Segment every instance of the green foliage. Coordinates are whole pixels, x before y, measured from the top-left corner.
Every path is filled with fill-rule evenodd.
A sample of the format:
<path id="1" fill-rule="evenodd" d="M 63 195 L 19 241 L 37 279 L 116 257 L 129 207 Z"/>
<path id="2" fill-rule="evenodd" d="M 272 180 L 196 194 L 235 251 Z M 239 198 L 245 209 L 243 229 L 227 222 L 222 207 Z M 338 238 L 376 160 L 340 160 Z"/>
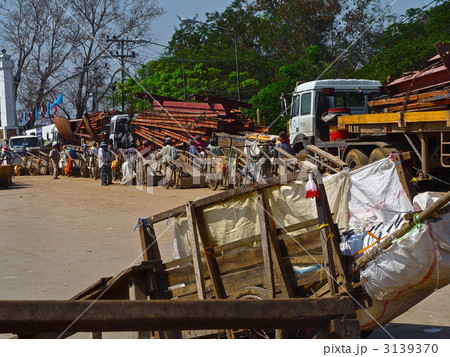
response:
<path id="1" fill-rule="evenodd" d="M 376 55 L 372 58 L 370 63 L 352 74 L 356 78 L 377 79 L 384 83 L 389 75 L 399 77 L 403 74 L 401 73 L 425 68 L 427 59 L 437 54 L 434 45 L 437 41 L 450 42 L 450 4 L 446 2 L 426 11 L 421 11 L 418 9 L 411 9 L 406 12 L 401 21 L 393 24 L 386 30 L 381 38 L 374 46 L 377 50 Z"/>
<path id="2" fill-rule="evenodd" d="M 128 82 L 124 91 L 130 93 L 147 91 L 153 94 L 182 99 L 185 93 L 188 100 L 194 94 L 211 95 L 237 100 L 237 81 L 235 44 L 237 45 L 241 99 L 254 105 L 243 113 L 256 120 L 257 110 L 265 124 L 272 125 L 272 134 L 286 129 L 287 116 L 280 117 L 280 97 L 284 95 L 289 106 L 291 94 L 296 82 L 315 80 L 319 75 L 323 78 L 362 78 L 384 80 L 389 75 L 399 76 L 402 72 L 424 68 L 426 60 L 436 53 L 433 44 L 438 41 L 450 41 L 449 3 L 437 0 L 437 6 L 426 11 L 411 9 L 401 18 L 385 29 L 383 19 L 373 21 L 380 13 L 378 0 L 356 0 L 352 2 L 340 0 L 236 0 L 222 12 L 207 13 L 206 25 L 189 23 L 180 25 L 169 42 L 170 48 L 161 59 L 147 63 L 136 77 L 144 79 L 140 83 Z M 129 94 L 127 98 L 139 109 L 146 104 Z M 184 68 L 181 59 L 181 51 L 184 59 Z M 340 61 L 333 62 L 342 55 Z"/>

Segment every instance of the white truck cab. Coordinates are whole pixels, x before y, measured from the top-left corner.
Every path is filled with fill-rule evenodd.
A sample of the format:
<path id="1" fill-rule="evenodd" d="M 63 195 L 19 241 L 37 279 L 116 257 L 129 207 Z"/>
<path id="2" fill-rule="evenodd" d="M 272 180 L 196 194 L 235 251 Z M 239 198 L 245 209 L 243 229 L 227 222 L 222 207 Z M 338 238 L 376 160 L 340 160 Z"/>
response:
<path id="1" fill-rule="evenodd" d="M 27 151 L 39 151 L 41 148 L 41 143 L 39 139 L 36 135 L 26 135 L 24 136 L 14 136 L 9 139 L 9 147 L 14 151 L 23 157 Z"/>
<path id="2" fill-rule="evenodd" d="M 114 146 L 120 148 L 124 148 L 128 146 L 124 142 L 124 137 L 128 136 L 130 132 L 131 127 L 131 123 L 130 118 L 128 114 L 119 114 L 121 115 L 116 115 L 112 117 L 110 121 L 109 134 L 109 138 L 112 142 Z"/>
<path id="3" fill-rule="evenodd" d="M 335 79 L 333 80 L 320 80 L 297 84 L 294 91 L 290 109 L 289 132 L 291 144 L 296 152 L 302 149 L 302 144 L 305 140 L 315 144 L 318 141 L 326 141 L 330 140 L 329 133 L 330 127 L 333 123 L 333 112 L 339 112 L 342 114 L 365 114 L 369 112 L 368 101 L 379 95 L 383 87 L 379 81 L 371 80 L 349 79 Z M 328 113 L 329 122 L 322 121 L 322 116 L 326 117 Z"/>

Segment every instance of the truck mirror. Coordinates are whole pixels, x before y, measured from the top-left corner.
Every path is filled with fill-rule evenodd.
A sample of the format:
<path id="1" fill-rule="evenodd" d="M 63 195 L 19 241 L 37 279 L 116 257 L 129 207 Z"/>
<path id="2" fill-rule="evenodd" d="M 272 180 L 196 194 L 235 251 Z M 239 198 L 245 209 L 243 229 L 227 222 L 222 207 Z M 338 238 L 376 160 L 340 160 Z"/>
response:
<path id="1" fill-rule="evenodd" d="M 287 107 L 286 98 L 284 93 L 282 93 L 280 97 L 281 112 L 284 116 L 285 111 L 286 113 Z"/>

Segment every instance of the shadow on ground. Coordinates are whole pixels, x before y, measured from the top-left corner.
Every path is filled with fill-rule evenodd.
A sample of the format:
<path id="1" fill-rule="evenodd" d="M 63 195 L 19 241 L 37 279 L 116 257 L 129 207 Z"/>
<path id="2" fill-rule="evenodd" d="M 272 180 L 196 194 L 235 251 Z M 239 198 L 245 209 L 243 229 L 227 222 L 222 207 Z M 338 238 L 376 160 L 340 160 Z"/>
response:
<path id="1" fill-rule="evenodd" d="M 375 330 L 366 338 L 373 339 L 388 339 L 392 338 L 401 339 L 450 339 L 450 327 L 446 326 L 423 325 L 417 324 L 393 323 L 389 323 L 380 328 Z"/>
<path id="2" fill-rule="evenodd" d="M 0 187 L 0 191 L 5 191 L 15 190 L 19 190 L 31 186 L 28 184 L 16 182 L 13 181 L 13 184 L 8 187 L 9 188 L 4 188 Z"/>

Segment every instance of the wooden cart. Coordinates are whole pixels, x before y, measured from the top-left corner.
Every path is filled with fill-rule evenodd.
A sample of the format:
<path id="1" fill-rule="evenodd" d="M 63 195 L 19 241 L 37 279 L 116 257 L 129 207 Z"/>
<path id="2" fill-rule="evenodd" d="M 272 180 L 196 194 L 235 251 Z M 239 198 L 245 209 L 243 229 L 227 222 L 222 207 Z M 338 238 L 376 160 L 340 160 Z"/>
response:
<path id="1" fill-rule="evenodd" d="M 5 331 L 5 324 L 22 338 L 65 337 L 79 331 L 92 331 L 94 338 L 101 338 L 101 331 L 137 331 L 138 338 L 225 337 L 233 338 L 250 337 L 326 337 L 357 338 L 361 335 L 355 312 L 355 302 L 364 303 L 364 294 L 360 291 L 359 282 L 349 278 L 350 262 L 345 262 L 338 247 L 338 230 L 332 219 L 320 173 L 314 169 L 321 197 L 316 200 L 317 217 L 281 227 L 274 219 L 269 203 L 269 189 L 294 180 L 306 178 L 304 174 L 296 173 L 270 179 L 263 183 L 257 183 L 226 191 L 138 221 L 143 262 L 127 269 L 115 277 L 103 278 L 66 302 L 54 302 L 51 309 L 44 301 L 38 306 L 26 303 L 14 313 L 18 316 L 29 314 L 27 325 L 0 323 L 0 330 Z M 222 205 L 248 194 L 256 200 L 254 215 L 258 218 L 260 234 L 219 245 L 214 244 L 208 233 L 205 213 L 216 205 Z M 162 262 L 154 224 L 186 214 L 192 252 L 188 256 L 172 261 Z M 319 265 L 320 269 L 307 276 L 296 275 L 294 267 L 299 264 Z M 77 317 L 75 311 L 84 312 Z M 69 321 L 76 316 L 76 321 Z"/>

